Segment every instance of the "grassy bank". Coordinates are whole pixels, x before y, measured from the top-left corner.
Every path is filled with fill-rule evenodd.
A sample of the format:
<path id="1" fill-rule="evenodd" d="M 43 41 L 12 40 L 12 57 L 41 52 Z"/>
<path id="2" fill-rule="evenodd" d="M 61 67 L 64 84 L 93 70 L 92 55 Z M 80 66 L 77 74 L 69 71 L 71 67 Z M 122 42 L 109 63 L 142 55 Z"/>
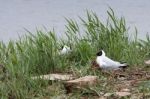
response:
<path id="1" fill-rule="evenodd" d="M 32 80 L 30 77 L 32 76 L 56 72 L 65 72 L 63 73 L 69 72 L 73 73 L 79 76 L 91 74 L 94 75 L 98 75 L 101 80 L 106 78 L 100 74 L 102 73 L 95 71 L 88 71 L 91 65 L 91 61 L 95 58 L 96 52 L 103 48 L 107 55 L 113 59 L 120 61 L 125 61 L 131 66 L 128 68 L 140 68 L 144 67 L 143 60 L 150 58 L 150 39 L 148 35 L 146 40 L 141 40 L 137 38 L 138 33 L 135 29 L 134 35 L 134 37 L 129 37 L 129 33 L 128 28 L 126 25 L 126 20 L 122 17 L 120 18 L 116 17 L 112 9 L 107 11 L 108 17 L 105 24 L 98 18 L 96 14 L 91 12 L 87 12 L 87 17 L 84 19 L 80 18 L 80 23 L 70 19 L 67 19 L 66 32 L 65 31 L 66 37 L 65 39 L 61 38 L 57 39 L 55 31 L 46 32 L 46 33 L 39 30 L 38 29 L 36 34 L 28 33 L 28 34 L 16 42 L 10 41 L 7 45 L 0 41 L 0 62 L 5 68 L 5 70 L 1 70 L 0 74 L 1 78 L 0 85 L 0 95 L 1 99 L 7 99 L 8 97 L 11 99 L 33 99 L 35 98 L 42 99 L 50 97 L 54 97 L 65 94 L 65 90 L 60 82 L 36 81 Z M 59 56 L 58 52 L 62 45 L 65 45 L 71 46 L 73 50 L 71 53 L 64 56 Z M 100 90 L 104 90 L 104 87 L 99 86 L 94 89 Z M 82 94 L 76 94 L 76 95 L 72 97 L 79 97 Z M 110 89 L 105 88 L 106 91 Z M 81 37 L 79 36 L 85 34 Z"/>

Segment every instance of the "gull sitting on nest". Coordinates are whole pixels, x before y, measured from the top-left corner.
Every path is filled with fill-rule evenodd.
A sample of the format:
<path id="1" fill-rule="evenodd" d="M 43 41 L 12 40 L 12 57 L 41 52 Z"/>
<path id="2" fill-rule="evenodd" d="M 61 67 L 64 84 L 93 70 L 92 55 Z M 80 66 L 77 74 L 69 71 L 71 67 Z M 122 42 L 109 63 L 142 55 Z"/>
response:
<path id="1" fill-rule="evenodd" d="M 62 46 L 62 48 L 59 53 L 61 55 L 63 55 L 67 54 L 72 51 L 71 48 L 66 45 Z"/>
<path id="2" fill-rule="evenodd" d="M 102 50 L 101 50 L 95 55 L 97 55 L 96 59 L 96 63 L 98 64 L 100 68 L 108 70 L 117 70 L 122 68 L 126 68 L 128 66 L 127 63 L 122 63 L 115 61 L 111 59 L 106 56 L 104 51 Z"/>

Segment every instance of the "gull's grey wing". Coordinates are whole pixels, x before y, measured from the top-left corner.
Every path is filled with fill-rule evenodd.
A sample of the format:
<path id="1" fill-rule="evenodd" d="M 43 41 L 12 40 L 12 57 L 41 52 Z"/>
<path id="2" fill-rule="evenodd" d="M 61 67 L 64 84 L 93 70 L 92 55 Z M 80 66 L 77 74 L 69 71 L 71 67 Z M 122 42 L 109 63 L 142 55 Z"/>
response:
<path id="1" fill-rule="evenodd" d="M 115 61 L 105 56 L 103 59 L 103 60 L 107 66 L 119 67 L 120 66 L 120 62 Z"/>

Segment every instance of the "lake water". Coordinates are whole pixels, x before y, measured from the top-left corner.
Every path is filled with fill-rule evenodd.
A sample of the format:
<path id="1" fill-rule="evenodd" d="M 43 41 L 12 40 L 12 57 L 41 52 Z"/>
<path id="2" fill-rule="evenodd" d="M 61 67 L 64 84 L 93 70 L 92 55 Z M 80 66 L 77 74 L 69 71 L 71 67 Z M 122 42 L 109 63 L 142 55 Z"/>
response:
<path id="1" fill-rule="evenodd" d="M 64 18 L 64 17 L 71 18 L 78 20 L 78 16 L 84 17 L 86 14 L 86 10 L 91 10 L 97 13 L 98 16 L 104 21 L 107 17 L 106 11 L 107 11 L 109 6 L 114 9 L 114 10 L 119 18 L 119 16 L 124 16 L 126 19 L 128 27 L 129 26 L 131 26 L 131 28 L 137 27 L 139 32 L 139 38 L 145 38 L 146 33 L 150 33 L 150 0 L 0 0 L 0 40 L 6 42 L 7 42 L 11 39 L 14 40 L 18 39 L 18 35 L 23 36 L 26 32 L 24 28 L 28 29 L 30 31 L 35 32 L 36 28 L 41 29 L 47 28 L 47 30 L 55 29 L 57 33 L 57 35 L 63 35 L 64 30 L 66 22 Z"/>

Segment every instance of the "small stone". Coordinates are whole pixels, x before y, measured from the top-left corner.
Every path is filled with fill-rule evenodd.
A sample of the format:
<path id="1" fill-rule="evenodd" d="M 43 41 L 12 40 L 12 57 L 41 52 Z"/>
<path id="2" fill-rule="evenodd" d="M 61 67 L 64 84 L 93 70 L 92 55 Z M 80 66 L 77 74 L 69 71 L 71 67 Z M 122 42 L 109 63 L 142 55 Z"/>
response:
<path id="1" fill-rule="evenodd" d="M 131 94 L 130 92 L 115 92 L 115 94 L 121 97 L 128 96 L 132 95 Z"/>
<path id="2" fill-rule="evenodd" d="M 130 89 L 126 88 L 125 89 L 121 89 L 121 92 L 130 92 Z"/>
<path id="3" fill-rule="evenodd" d="M 145 62 L 146 65 L 150 65 L 150 60 L 148 60 L 146 61 Z"/>
<path id="4" fill-rule="evenodd" d="M 119 77 L 118 80 L 125 80 L 127 78 L 123 77 Z"/>

